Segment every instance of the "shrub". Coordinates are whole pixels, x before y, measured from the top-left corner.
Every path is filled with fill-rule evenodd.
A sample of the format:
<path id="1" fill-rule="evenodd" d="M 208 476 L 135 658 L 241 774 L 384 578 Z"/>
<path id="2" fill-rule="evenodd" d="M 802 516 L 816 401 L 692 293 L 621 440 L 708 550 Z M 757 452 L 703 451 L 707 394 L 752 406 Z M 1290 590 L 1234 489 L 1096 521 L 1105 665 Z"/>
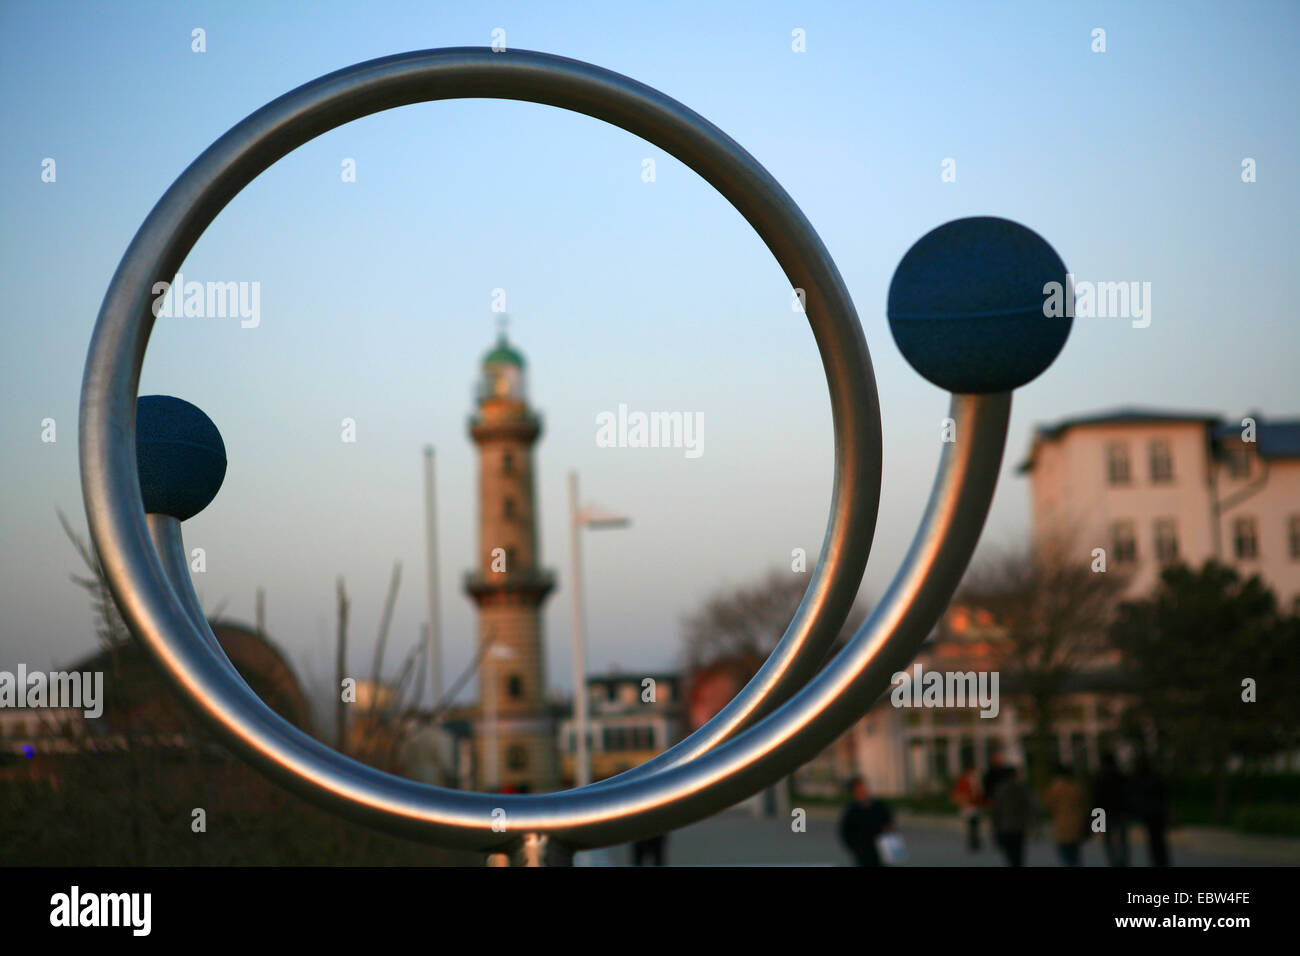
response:
<path id="1" fill-rule="evenodd" d="M 1237 829 L 1252 833 L 1300 837 L 1300 806 L 1272 805 L 1251 805 L 1242 807 L 1233 815 L 1233 826 Z"/>

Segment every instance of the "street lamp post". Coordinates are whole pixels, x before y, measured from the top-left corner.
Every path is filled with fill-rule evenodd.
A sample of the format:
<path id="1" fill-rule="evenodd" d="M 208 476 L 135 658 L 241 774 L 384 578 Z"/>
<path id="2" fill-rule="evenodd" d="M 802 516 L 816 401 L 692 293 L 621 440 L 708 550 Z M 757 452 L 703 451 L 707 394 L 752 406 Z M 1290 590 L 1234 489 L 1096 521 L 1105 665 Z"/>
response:
<path id="1" fill-rule="evenodd" d="M 429 673 L 430 705 L 431 711 L 436 711 L 442 695 L 441 629 L 438 584 L 434 456 L 434 447 L 430 445 L 424 448 L 424 476 L 426 531 L 426 578 L 428 611 L 427 654 Z"/>
<path id="2" fill-rule="evenodd" d="M 572 642 L 574 721 L 576 742 L 575 765 L 575 785 L 581 787 L 591 783 L 590 760 L 588 741 L 588 698 L 585 685 L 585 670 L 584 605 L 582 595 L 580 532 L 583 525 L 594 529 L 625 527 L 631 523 L 629 519 L 603 511 L 593 506 L 583 508 L 579 506 L 578 476 L 576 471 L 569 471 L 571 585 Z"/>

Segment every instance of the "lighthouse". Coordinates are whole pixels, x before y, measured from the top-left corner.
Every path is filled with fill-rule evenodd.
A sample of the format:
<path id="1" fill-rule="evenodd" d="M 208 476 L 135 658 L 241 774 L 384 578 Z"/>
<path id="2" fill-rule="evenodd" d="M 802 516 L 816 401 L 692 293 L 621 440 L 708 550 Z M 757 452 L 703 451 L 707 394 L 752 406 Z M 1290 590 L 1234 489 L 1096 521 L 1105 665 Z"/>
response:
<path id="1" fill-rule="evenodd" d="M 540 417 L 528 406 L 524 357 L 508 341 L 503 328 L 494 347 L 484 356 L 475 393 L 475 408 L 469 420 L 469 433 L 478 450 L 479 500 L 478 565 L 466 575 L 466 591 L 477 607 L 481 663 L 476 735 L 476 785 L 479 790 L 541 792 L 557 789 L 559 782 L 554 721 L 547 707 L 542 605 L 555 586 L 555 574 L 541 567 L 537 527 L 533 448 L 543 431 Z"/>

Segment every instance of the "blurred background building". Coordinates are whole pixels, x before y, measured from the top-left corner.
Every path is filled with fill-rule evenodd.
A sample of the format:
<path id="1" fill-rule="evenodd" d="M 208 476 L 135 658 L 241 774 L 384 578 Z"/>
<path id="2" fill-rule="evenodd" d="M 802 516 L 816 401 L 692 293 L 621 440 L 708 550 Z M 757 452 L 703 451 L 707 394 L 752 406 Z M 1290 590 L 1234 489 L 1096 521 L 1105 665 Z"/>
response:
<path id="1" fill-rule="evenodd" d="M 597 781 L 631 769 L 655 756 L 683 738 L 685 727 L 685 709 L 680 675 L 665 673 L 642 675 L 615 674 L 589 677 L 586 683 L 589 719 L 588 733 L 592 780 Z M 577 743 L 571 704 L 565 702 L 559 726 L 559 741 L 565 785 L 572 786 L 576 777 L 575 766 Z"/>
<path id="2" fill-rule="evenodd" d="M 1019 472 L 1030 477 L 1033 547 L 1042 555 L 1064 550 L 1081 566 L 1094 566 L 1096 548 L 1104 551 L 1105 569 L 1123 582 L 1114 599 L 1149 595 L 1163 568 L 1180 561 L 1196 567 L 1211 559 L 1235 568 L 1243 578 L 1258 574 L 1276 593 L 1283 612 L 1300 613 L 1300 420 L 1267 420 L 1257 412 L 1236 421 L 1194 412 L 1125 408 L 1068 418 L 1037 429 Z M 995 750 L 1003 750 L 1013 762 L 1024 763 L 1031 749 L 1031 703 L 1025 700 L 1023 683 L 1005 669 L 1010 653 L 1006 623 L 986 608 L 954 602 L 916 659 L 928 671 L 1002 671 L 998 717 L 982 719 L 974 708 L 895 708 L 886 694 L 856 727 L 795 774 L 798 789 L 830 796 L 848 775 L 863 774 L 881 794 L 941 793 L 967 765 L 986 770 Z M 1056 758 L 1088 773 L 1097 771 L 1101 754 L 1110 750 L 1127 760 L 1133 743 L 1119 736 L 1121 713 L 1129 703 L 1114 653 L 1103 650 L 1071 674 L 1053 718 Z"/>
<path id="3" fill-rule="evenodd" d="M 1109 568 L 1131 572 L 1130 594 L 1146 593 L 1155 584 L 1161 567 L 1181 560 L 1196 567 L 1208 559 L 1235 566 L 1243 575 L 1258 574 L 1272 587 L 1285 607 L 1300 611 L 1300 420 L 1269 421 L 1256 412 L 1237 421 L 1193 412 L 1125 408 L 1067 419 L 1037 429 L 1020 473 L 1030 476 L 1034 535 L 1039 542 L 1063 538 L 1084 549 L 1105 548 Z"/>

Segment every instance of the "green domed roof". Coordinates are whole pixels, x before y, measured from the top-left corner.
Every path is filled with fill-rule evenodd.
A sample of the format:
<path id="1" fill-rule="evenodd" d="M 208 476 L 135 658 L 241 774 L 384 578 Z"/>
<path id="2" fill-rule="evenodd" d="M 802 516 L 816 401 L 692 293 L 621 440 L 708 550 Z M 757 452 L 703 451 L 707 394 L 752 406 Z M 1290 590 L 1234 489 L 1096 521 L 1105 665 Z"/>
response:
<path id="1" fill-rule="evenodd" d="M 494 348 L 485 355 L 483 361 L 483 365 L 494 364 L 511 364 L 522 369 L 525 364 L 523 356 L 509 344 L 503 332 L 499 337 Z"/>

